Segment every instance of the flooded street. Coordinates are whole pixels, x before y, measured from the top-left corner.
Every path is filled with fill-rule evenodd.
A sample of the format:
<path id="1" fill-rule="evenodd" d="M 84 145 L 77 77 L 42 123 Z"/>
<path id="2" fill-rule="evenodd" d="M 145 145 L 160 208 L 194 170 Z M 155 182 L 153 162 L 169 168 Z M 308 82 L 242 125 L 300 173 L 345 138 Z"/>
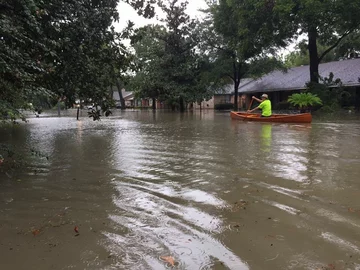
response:
<path id="1" fill-rule="evenodd" d="M 14 152 L 21 152 L 26 166 L 0 173 L 0 269 L 170 269 L 162 256 L 171 256 L 175 261 L 175 269 L 233 269 L 237 270 L 254 269 L 360 269 L 360 121 L 316 121 L 309 125 L 267 124 L 232 121 L 229 114 L 209 112 L 183 115 L 170 113 L 126 112 L 98 122 L 83 117 L 79 122 L 72 117 L 30 119 L 30 123 L 0 128 L 0 143 L 14 144 Z"/>

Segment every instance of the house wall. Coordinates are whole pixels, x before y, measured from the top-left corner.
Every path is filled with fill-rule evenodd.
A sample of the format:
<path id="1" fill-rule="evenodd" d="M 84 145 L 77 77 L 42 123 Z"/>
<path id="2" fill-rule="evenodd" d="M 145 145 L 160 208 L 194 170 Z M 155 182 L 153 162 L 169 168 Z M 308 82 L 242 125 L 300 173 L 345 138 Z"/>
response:
<path id="1" fill-rule="evenodd" d="M 229 94 L 226 94 L 222 95 L 215 95 L 214 98 L 214 103 L 215 105 L 220 104 L 224 104 L 233 103 L 233 95 Z"/>
<path id="2" fill-rule="evenodd" d="M 196 110 L 201 108 L 202 109 L 214 109 L 215 103 L 215 97 L 211 98 L 210 100 L 201 102 L 201 106 L 199 103 L 194 103 L 192 104 L 192 108 Z"/>
<path id="3" fill-rule="evenodd" d="M 289 96 L 290 96 L 295 93 L 299 93 L 301 91 L 299 90 L 285 90 L 287 91 L 283 91 L 267 92 L 267 93 L 272 104 L 272 107 L 275 108 L 279 103 L 283 103 L 287 102 Z M 254 96 L 260 99 L 261 97 L 262 92 L 258 93 L 254 93 L 244 94 L 241 97 L 241 102 L 238 108 L 242 108 L 243 110 L 247 110 L 249 107 L 251 102 L 252 96 Z M 256 101 L 253 101 L 251 108 L 254 108 L 260 104 Z"/>
<path id="4" fill-rule="evenodd" d="M 349 93 L 349 96 L 345 95 L 344 96 L 341 102 L 341 106 L 345 108 L 349 108 L 353 107 L 356 109 L 360 109 L 360 87 L 345 87 L 347 88 L 343 89 Z"/>

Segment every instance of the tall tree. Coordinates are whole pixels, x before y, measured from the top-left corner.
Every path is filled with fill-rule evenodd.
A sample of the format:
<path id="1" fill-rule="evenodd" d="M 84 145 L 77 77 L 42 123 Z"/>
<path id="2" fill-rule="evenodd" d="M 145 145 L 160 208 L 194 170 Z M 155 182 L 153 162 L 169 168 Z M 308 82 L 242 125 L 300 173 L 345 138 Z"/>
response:
<path id="1" fill-rule="evenodd" d="M 185 13 L 187 2 L 180 3 L 178 0 L 172 0 L 165 3 L 159 3 L 166 16 L 164 20 L 165 27 L 159 26 L 148 26 L 137 31 L 136 35 L 134 35 L 132 44 L 136 51 L 136 75 L 132 80 L 132 86 L 136 89 L 139 96 L 149 98 L 167 101 L 169 105 L 178 106 L 180 111 L 184 111 L 187 104 L 208 98 L 210 93 L 208 77 L 204 73 L 208 67 L 208 63 L 206 59 L 202 58 L 197 51 L 198 41 L 197 33 L 195 30 L 196 22 Z"/>
<path id="2" fill-rule="evenodd" d="M 339 45 L 343 39 L 358 29 L 360 25 L 360 18 L 358 15 L 360 11 L 360 2 L 351 0 L 299 0 L 295 1 L 291 0 L 278 0 L 276 4 L 275 10 L 282 14 L 284 20 L 294 25 L 293 37 L 302 34 L 307 34 L 307 44 L 309 53 L 310 71 L 310 81 L 313 83 L 319 83 L 319 65 L 326 55 Z M 320 53 L 318 46 L 319 43 L 328 47 Z"/>
<path id="3" fill-rule="evenodd" d="M 136 74 L 130 81 L 131 89 L 135 90 L 135 95 L 139 98 L 150 98 L 154 101 L 157 99 L 162 101 L 166 101 L 162 76 L 162 70 L 160 64 L 163 59 L 165 48 L 164 35 L 166 34 L 166 30 L 163 26 L 155 25 L 149 25 L 144 27 L 137 29 L 131 39 L 131 43 L 135 51 L 135 56 L 133 59 L 133 70 Z M 155 109 L 155 102 L 153 102 L 153 109 Z"/>
<path id="4" fill-rule="evenodd" d="M 0 117 L 9 117 L 15 118 L 21 115 L 18 109 L 23 108 L 37 96 L 53 96 L 66 100 L 69 106 L 78 98 L 83 99 L 89 99 L 104 106 L 110 102 L 103 102 L 104 98 L 110 99 L 108 87 L 112 81 L 109 77 L 111 64 L 108 60 L 109 50 L 114 39 L 114 34 L 111 28 L 112 23 L 118 19 L 117 5 L 119 0 L 67 0 L 66 5 L 60 0 L 50 0 L 46 1 L 36 0 L 2 0 L 0 6 Z M 122 0 L 133 6 L 142 15 L 146 17 L 153 17 L 155 0 Z M 120 59 L 115 66 L 119 70 L 128 63 Z"/>
<path id="5" fill-rule="evenodd" d="M 267 57 L 274 52 L 277 46 L 283 47 L 287 44 L 288 28 L 289 24 L 285 24 L 281 21 L 278 13 L 273 11 L 274 7 L 273 3 L 260 0 L 243 0 L 239 1 L 231 0 L 220 0 L 219 2 L 210 6 L 209 20 L 205 24 L 202 38 L 204 47 L 203 51 L 210 52 L 214 61 L 222 70 L 219 76 L 228 76 L 233 81 L 235 94 L 234 105 L 234 109 L 238 111 L 238 91 L 241 80 L 246 77 L 267 72 L 273 69 L 278 63 L 275 58 Z M 282 29 L 281 33 L 278 29 Z"/>
<path id="6" fill-rule="evenodd" d="M 195 19 L 193 21 L 186 12 L 188 1 L 181 2 L 177 0 L 168 0 L 166 4 L 160 2 L 160 6 L 166 16 L 164 20 L 168 31 L 164 37 L 165 46 L 163 62 L 160 65 L 163 70 L 163 77 L 166 78 L 165 92 L 169 93 L 168 99 L 177 99 L 179 106 L 181 112 L 185 110 L 186 103 L 193 102 L 197 99 L 197 92 L 205 86 L 200 83 L 199 76 L 201 76 L 201 61 L 197 58 L 196 51 L 197 41 L 194 30 L 196 25 Z"/>
<path id="7" fill-rule="evenodd" d="M 27 103 L 31 96 L 41 93 L 46 93 L 46 91 L 39 82 L 39 78 L 47 72 L 47 66 L 42 60 L 43 57 L 51 53 L 49 46 L 47 37 L 43 33 L 39 20 L 40 13 L 39 8 L 39 1 L 33 0 L 25 1 L 15 0 L 13 1 L 5 0 L 0 3 L 0 107 L 0 118 L 7 117 L 14 119 L 21 115 L 18 109 L 27 107 Z"/>
<path id="8" fill-rule="evenodd" d="M 296 47 L 294 51 L 290 52 L 285 58 L 285 64 L 287 68 L 305 65 L 309 65 L 310 61 L 309 52 L 306 40 L 303 40 L 305 41 L 299 43 Z M 343 53 L 338 50 L 334 50 L 333 53 L 329 53 L 324 56 L 322 60 L 323 64 L 324 63 L 335 61 L 341 58 L 346 56 L 346 53 Z M 320 44 L 318 44 L 318 50 L 321 55 L 328 47 L 324 45 Z"/>

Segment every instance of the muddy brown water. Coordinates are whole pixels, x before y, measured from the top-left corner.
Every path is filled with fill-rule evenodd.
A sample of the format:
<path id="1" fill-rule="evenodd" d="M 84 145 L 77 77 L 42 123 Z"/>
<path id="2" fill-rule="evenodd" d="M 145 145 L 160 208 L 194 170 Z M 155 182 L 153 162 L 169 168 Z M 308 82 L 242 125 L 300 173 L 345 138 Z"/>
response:
<path id="1" fill-rule="evenodd" d="M 168 113 L 128 112 L 97 122 L 84 118 L 77 122 L 73 117 L 47 117 L 30 119 L 30 123 L 0 128 L 0 143 L 14 144 L 14 151 L 20 154 L 25 163 L 15 170 L 2 171 L 0 175 L 0 269 L 169 269 L 169 265 L 159 257 L 172 256 L 177 264 L 173 269 L 276 269 L 360 269 L 360 120 L 335 121 L 316 121 L 309 125 L 267 124 L 232 121 L 228 114 L 209 112 L 183 115 Z M 74 231 L 76 225 L 79 235 Z"/>

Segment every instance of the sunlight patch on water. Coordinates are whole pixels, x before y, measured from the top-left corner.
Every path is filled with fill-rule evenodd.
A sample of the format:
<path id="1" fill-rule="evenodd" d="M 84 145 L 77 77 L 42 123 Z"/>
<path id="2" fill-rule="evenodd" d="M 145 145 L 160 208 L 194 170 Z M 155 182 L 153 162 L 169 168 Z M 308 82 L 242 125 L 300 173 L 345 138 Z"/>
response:
<path id="1" fill-rule="evenodd" d="M 334 244 L 340 248 L 351 252 L 355 252 L 359 254 L 360 254 L 360 252 L 359 245 L 356 245 L 337 236 L 329 232 L 323 232 L 321 235 L 322 239 L 323 238 L 327 241 Z"/>

